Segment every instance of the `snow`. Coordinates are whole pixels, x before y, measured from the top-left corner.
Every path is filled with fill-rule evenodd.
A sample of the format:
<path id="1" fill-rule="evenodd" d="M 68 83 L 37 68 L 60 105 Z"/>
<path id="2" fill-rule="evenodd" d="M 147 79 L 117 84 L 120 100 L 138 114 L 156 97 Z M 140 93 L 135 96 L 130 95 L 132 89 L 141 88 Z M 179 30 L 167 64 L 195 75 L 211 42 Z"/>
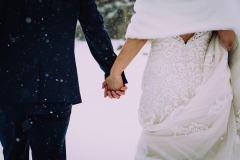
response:
<path id="1" fill-rule="evenodd" d="M 148 53 L 150 48 L 150 44 L 146 44 L 125 71 L 129 84 L 127 84 L 128 88 L 126 95 L 122 97 L 119 100 L 115 99 L 104 98 L 101 86 L 104 76 L 98 65 L 91 55 L 86 42 L 80 41 L 76 41 L 75 53 L 78 71 L 82 77 L 79 76 L 80 87 L 83 103 L 73 106 L 72 114 L 66 140 L 67 146 L 67 160 L 133 160 L 134 155 L 137 142 L 141 132 L 141 128 L 138 121 L 138 106 L 141 93 L 141 81 L 143 72 L 147 58 L 146 53 Z M 115 50 L 121 45 L 125 42 L 121 40 L 112 40 L 114 48 Z M 3 160 L 3 156 L 0 154 L 0 160 Z M 0 150 L 2 150 L 1 145 L 0 146 Z M 116 51 L 117 54 L 120 51 Z"/>

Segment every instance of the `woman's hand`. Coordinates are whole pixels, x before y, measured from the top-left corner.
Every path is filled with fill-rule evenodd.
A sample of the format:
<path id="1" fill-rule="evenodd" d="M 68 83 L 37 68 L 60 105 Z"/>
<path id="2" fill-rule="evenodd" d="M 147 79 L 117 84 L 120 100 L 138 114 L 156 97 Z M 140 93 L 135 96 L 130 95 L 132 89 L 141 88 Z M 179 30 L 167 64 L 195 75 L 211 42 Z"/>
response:
<path id="1" fill-rule="evenodd" d="M 111 76 L 107 77 L 105 81 L 104 81 L 102 85 L 105 86 L 107 85 L 108 89 L 108 90 L 112 91 L 116 91 L 120 89 L 122 86 L 123 88 L 123 81 L 121 76 L 115 76 L 109 75 Z"/>
<path id="2" fill-rule="evenodd" d="M 103 82 L 102 87 L 103 88 L 105 88 L 104 97 L 109 96 L 110 98 L 116 96 L 118 97 L 116 93 L 119 92 L 120 95 L 123 92 L 120 92 L 122 87 L 124 86 L 121 75 L 122 73 L 129 64 L 133 59 L 139 52 L 144 45 L 148 41 L 144 39 L 127 39 L 124 44 L 123 47 L 115 61 L 112 67 L 110 72 L 110 76 L 106 78 L 105 82 Z"/>
<path id="3" fill-rule="evenodd" d="M 227 50 L 228 51 L 230 51 L 233 47 L 236 41 L 236 35 L 234 31 L 230 30 L 218 30 L 217 33 L 218 31 L 218 35 L 220 39 L 220 40 L 223 45 Z"/>
<path id="4" fill-rule="evenodd" d="M 123 85 L 122 77 L 120 76 L 113 76 L 109 75 L 111 76 L 107 77 L 105 81 L 103 82 L 102 87 L 104 90 L 104 97 L 108 97 L 107 96 L 112 99 L 112 98 L 116 98 L 118 99 L 121 97 L 119 96 L 125 95 L 125 91 L 127 90 L 127 87 Z"/>

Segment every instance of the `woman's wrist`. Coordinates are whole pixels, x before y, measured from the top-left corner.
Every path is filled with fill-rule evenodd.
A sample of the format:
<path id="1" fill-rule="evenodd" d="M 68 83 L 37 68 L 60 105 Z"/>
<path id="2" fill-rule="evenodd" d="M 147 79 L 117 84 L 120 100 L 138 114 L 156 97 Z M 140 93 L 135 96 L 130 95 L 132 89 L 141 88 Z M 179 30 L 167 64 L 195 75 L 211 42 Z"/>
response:
<path id="1" fill-rule="evenodd" d="M 116 70 L 112 69 L 110 72 L 110 76 L 117 77 L 121 77 L 121 75 L 123 71 L 124 70 L 118 70 L 114 69 Z"/>

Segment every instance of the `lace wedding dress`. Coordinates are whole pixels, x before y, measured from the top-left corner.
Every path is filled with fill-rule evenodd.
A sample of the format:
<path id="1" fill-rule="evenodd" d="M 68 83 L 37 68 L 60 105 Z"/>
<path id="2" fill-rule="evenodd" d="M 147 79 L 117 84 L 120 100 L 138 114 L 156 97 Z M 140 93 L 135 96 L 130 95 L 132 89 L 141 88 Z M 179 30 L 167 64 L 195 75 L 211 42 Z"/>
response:
<path id="1" fill-rule="evenodd" d="M 233 95 L 230 80 L 231 73 L 228 64 L 228 52 L 222 47 L 216 34 L 212 35 L 212 32 L 198 32 L 185 44 L 180 36 L 152 40 L 152 45 L 143 77 L 142 86 L 142 93 L 139 111 L 139 118 L 143 130 L 139 140 L 135 160 L 240 160 L 239 136 L 237 134 L 240 124 L 239 111 L 234 111 L 232 104 Z"/>

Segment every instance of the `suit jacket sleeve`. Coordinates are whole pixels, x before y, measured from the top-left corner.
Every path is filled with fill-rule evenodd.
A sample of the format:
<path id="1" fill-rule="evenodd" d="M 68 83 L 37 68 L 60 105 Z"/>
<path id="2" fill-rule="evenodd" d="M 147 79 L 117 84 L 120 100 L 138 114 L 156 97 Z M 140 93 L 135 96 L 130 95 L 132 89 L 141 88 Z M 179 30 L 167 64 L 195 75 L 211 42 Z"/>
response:
<path id="1" fill-rule="evenodd" d="M 6 13 L 7 15 L 7 4 L 8 6 L 7 2 L 8 4 L 7 0 L 0 0 L 0 46 L 1 48 L 1 43 L 2 33 L 4 32 L 3 29 L 4 21 L 5 21 L 7 17 Z"/>
<path id="2" fill-rule="evenodd" d="M 111 68 L 117 56 L 114 52 L 110 38 L 105 28 L 104 29 L 104 24 L 102 16 L 99 11 L 98 12 L 97 6 L 94 0 L 82 0 L 80 5 L 79 18 L 80 23 L 82 28 L 89 47 L 91 52 L 93 56 L 100 66 L 101 68 L 105 73 L 105 78 L 109 76 Z M 122 76 L 124 84 L 128 83 L 123 72 Z"/>
<path id="3" fill-rule="evenodd" d="M 2 29 L 4 17 L 4 5 L 6 8 L 5 4 L 5 0 L 0 0 L 0 37 L 1 35 Z"/>

